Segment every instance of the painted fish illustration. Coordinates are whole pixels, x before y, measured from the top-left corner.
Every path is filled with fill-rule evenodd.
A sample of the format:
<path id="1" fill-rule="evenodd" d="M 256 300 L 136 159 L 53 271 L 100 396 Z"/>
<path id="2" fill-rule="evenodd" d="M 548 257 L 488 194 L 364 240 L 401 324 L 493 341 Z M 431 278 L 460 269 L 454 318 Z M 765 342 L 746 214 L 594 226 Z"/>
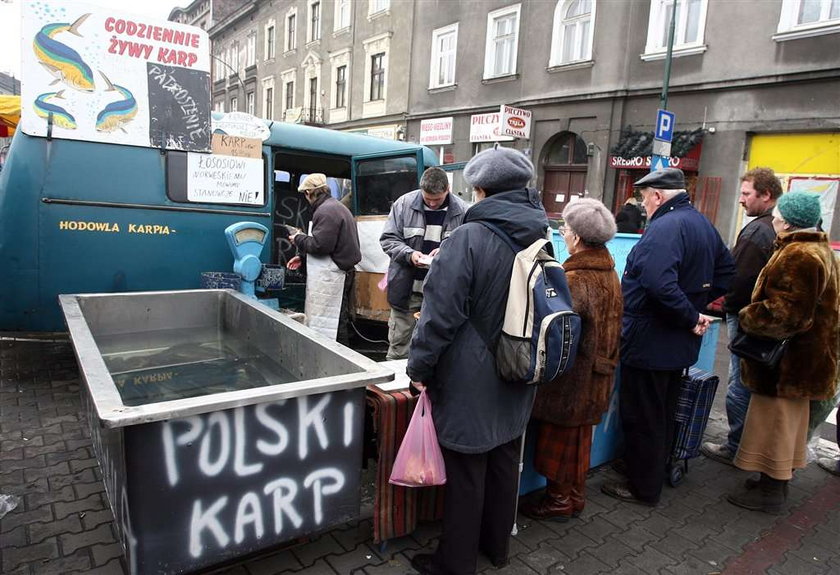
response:
<path id="1" fill-rule="evenodd" d="M 45 25 L 36 35 L 33 44 L 33 49 L 37 58 L 50 74 L 57 77 L 53 84 L 63 82 L 70 87 L 85 92 L 93 92 L 95 88 L 92 71 L 77 52 L 68 46 L 54 39 L 57 34 L 65 31 L 81 37 L 78 28 L 91 14 L 85 14 L 72 23 L 54 23 Z"/>
<path id="2" fill-rule="evenodd" d="M 105 74 L 100 71 L 100 73 L 108 85 L 107 91 L 117 91 L 121 93 L 124 99 L 107 104 L 105 108 L 98 113 L 96 123 L 96 130 L 102 132 L 111 132 L 121 129 L 125 132 L 123 126 L 133 120 L 138 113 L 137 103 L 132 93 L 127 89 L 121 86 L 112 84 Z"/>
<path id="3" fill-rule="evenodd" d="M 55 98 L 63 100 L 63 91 L 51 92 L 40 94 L 36 99 L 33 104 L 35 111 L 38 116 L 48 120 L 50 115 L 52 115 L 54 125 L 68 130 L 77 129 L 76 119 L 63 108 L 49 101 Z"/>

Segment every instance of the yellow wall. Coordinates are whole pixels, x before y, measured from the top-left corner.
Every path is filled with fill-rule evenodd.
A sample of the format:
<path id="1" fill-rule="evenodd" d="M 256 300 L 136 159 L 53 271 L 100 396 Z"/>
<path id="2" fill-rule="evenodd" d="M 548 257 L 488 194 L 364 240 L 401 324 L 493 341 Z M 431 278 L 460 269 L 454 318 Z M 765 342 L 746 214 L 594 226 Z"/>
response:
<path id="1" fill-rule="evenodd" d="M 835 175 L 840 174 L 840 131 L 835 133 L 795 134 L 773 134 L 757 135 L 752 138 L 749 157 L 749 169 L 759 166 L 768 166 L 778 173 Z"/>

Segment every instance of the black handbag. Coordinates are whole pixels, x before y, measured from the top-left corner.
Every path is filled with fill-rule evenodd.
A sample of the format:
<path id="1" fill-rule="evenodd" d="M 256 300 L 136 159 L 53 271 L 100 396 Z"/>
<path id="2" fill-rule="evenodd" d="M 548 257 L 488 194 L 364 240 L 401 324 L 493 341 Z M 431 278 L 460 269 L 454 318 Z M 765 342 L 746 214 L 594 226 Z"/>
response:
<path id="1" fill-rule="evenodd" d="M 775 368 L 778 364 L 786 349 L 790 338 L 779 340 L 759 337 L 748 334 L 744 332 L 739 328 L 735 336 L 728 345 L 728 349 L 734 354 L 743 359 L 747 359 L 768 368 Z"/>

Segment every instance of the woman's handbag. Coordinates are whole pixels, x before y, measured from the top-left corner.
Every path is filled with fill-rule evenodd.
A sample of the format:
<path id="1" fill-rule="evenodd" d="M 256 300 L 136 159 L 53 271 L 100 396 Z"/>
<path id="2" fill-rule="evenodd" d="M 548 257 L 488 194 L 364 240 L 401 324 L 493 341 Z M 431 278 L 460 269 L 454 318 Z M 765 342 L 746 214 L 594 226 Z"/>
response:
<path id="1" fill-rule="evenodd" d="M 787 347 L 790 338 L 778 340 L 749 335 L 739 328 L 735 336 L 728 345 L 728 349 L 734 354 L 743 359 L 747 359 L 768 368 L 772 369 L 777 366 Z"/>
<path id="2" fill-rule="evenodd" d="M 389 483 L 406 487 L 420 487 L 446 484 L 446 476 L 443 458 L 432 418 L 431 403 L 425 390 L 421 392 L 404 437 L 395 459 L 390 477 Z"/>

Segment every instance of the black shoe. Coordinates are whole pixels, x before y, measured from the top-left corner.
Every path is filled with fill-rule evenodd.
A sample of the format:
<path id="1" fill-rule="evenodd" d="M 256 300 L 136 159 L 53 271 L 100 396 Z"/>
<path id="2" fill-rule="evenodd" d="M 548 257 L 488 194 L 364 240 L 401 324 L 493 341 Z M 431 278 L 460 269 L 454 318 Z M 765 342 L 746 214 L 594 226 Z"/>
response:
<path id="1" fill-rule="evenodd" d="M 627 467 L 626 463 L 624 459 L 615 459 L 611 465 L 611 468 L 617 473 L 622 476 L 627 477 Z"/>
<path id="2" fill-rule="evenodd" d="M 623 501 L 635 503 L 651 507 L 655 507 L 658 503 L 640 499 L 635 496 L 630 489 L 629 484 L 625 482 L 612 482 L 603 484 L 600 491 L 610 496 Z"/>
<path id="3" fill-rule="evenodd" d="M 411 566 L 421 575 L 447 575 L 446 570 L 439 566 L 438 566 L 432 553 L 417 553 L 411 559 Z"/>

